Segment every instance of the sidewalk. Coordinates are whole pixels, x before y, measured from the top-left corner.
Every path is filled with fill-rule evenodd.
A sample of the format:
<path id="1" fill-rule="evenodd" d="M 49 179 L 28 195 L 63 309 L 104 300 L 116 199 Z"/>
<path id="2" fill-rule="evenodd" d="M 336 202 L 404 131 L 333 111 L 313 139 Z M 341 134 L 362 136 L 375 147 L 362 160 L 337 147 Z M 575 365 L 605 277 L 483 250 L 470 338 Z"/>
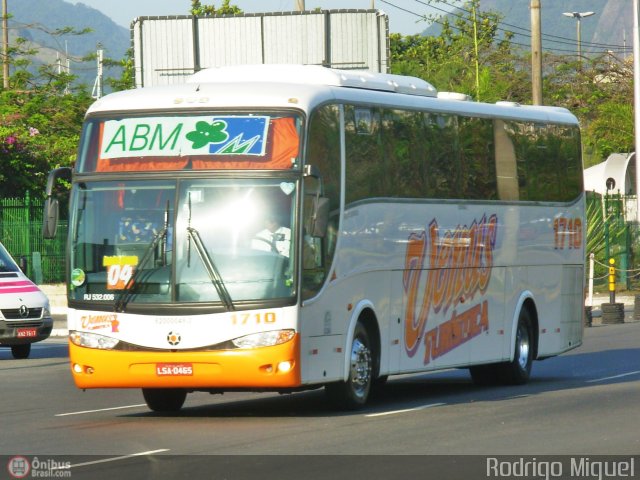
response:
<path id="1" fill-rule="evenodd" d="M 67 308 L 66 289 L 63 283 L 58 285 L 41 285 L 39 286 L 48 297 L 50 301 L 51 311 L 54 322 L 52 337 L 64 337 L 68 335 L 67 322 Z M 635 295 L 617 294 L 615 298 L 616 303 L 624 303 L 625 323 L 640 321 L 634 318 L 635 300 Z M 610 299 L 609 294 L 594 294 L 593 298 L 592 313 L 592 325 L 598 325 L 602 324 L 601 319 L 602 314 L 601 307 L 602 303 L 609 303 Z"/>
<path id="2" fill-rule="evenodd" d="M 51 333 L 51 337 L 64 337 L 68 335 L 67 322 L 67 307 L 66 288 L 64 284 L 58 284 L 54 285 L 39 285 L 39 288 L 46 294 L 49 299 L 52 317 L 54 322 L 53 329 Z"/>

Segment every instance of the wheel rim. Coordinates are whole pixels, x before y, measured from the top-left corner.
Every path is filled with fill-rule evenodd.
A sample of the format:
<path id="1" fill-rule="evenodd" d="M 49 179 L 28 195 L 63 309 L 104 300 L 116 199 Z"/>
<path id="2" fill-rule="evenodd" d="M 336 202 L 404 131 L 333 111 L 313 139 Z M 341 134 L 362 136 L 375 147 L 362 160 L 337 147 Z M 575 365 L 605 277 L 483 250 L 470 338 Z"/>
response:
<path id="1" fill-rule="evenodd" d="M 354 394 L 361 399 L 367 395 L 368 390 L 371 379 L 372 366 L 371 351 L 359 338 L 356 338 L 353 343 L 351 354 L 351 369 L 350 376 Z"/>
<path id="2" fill-rule="evenodd" d="M 528 332 L 525 327 L 521 326 L 518 330 L 518 339 L 517 343 L 518 353 L 518 364 L 522 370 L 526 370 L 529 362 L 530 345 Z"/>

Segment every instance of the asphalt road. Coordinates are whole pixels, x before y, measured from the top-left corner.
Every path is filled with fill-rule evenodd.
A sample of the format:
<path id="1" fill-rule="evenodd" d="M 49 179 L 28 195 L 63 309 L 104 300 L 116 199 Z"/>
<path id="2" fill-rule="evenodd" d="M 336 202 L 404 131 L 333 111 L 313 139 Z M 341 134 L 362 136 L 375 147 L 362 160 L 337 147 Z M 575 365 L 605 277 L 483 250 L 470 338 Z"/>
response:
<path id="1" fill-rule="evenodd" d="M 555 458 L 565 462 L 577 455 L 595 461 L 601 455 L 617 455 L 620 461 L 635 454 L 634 477 L 640 476 L 640 322 L 586 328 L 584 346 L 564 355 L 535 363 L 531 383 L 518 387 L 475 387 L 465 369 L 393 378 L 364 411 L 339 413 L 327 407 L 322 390 L 287 395 L 240 393 L 213 396 L 205 393 L 191 393 L 179 415 L 165 415 L 149 412 L 138 390 L 76 390 L 69 371 L 65 340 L 54 338 L 33 346 L 31 359 L 14 361 L 8 349 L 0 349 L 0 461 L 8 464 L 7 470 L 0 465 L 0 478 L 30 461 L 32 473 L 46 468 L 53 478 L 126 478 L 208 478 L 233 479 L 256 478 L 399 478 L 405 476 L 442 479 L 507 478 L 486 476 L 487 457 L 508 455 L 540 462 Z"/>

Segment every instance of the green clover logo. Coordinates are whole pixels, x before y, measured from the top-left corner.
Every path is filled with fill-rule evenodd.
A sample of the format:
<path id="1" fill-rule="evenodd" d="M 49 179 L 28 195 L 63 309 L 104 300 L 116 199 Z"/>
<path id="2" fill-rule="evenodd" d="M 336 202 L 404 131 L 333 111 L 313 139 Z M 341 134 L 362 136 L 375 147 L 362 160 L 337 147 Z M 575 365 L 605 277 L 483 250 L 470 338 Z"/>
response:
<path id="1" fill-rule="evenodd" d="M 226 122 L 221 120 L 217 120 L 210 124 L 205 121 L 198 121 L 196 124 L 195 130 L 186 134 L 186 138 L 192 142 L 192 148 L 197 149 L 201 148 L 211 143 L 220 143 L 225 141 L 229 138 L 229 134 L 225 130 L 227 126 Z"/>

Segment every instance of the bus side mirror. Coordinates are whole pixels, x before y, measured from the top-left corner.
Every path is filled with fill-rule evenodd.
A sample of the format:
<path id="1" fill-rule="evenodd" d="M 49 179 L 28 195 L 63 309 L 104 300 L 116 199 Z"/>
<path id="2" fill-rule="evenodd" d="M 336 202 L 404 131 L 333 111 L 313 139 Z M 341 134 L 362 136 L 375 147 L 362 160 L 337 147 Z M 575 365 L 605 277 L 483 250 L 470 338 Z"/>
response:
<path id="1" fill-rule="evenodd" d="M 313 237 L 325 237 L 327 232 L 329 216 L 329 199 L 325 197 L 313 197 L 313 210 L 310 223 L 309 234 Z"/>
<path id="2" fill-rule="evenodd" d="M 43 224 L 42 233 L 44 238 L 51 239 L 55 237 L 59 218 L 59 204 L 57 199 L 53 196 L 53 192 L 58 180 L 63 179 L 67 181 L 71 181 L 72 171 L 70 167 L 62 167 L 53 170 L 49 173 L 45 192 L 46 198 L 44 205 L 43 218 Z"/>
<path id="3" fill-rule="evenodd" d="M 45 239 L 51 239 L 55 238 L 59 216 L 59 204 L 57 198 L 49 197 L 44 201 L 43 224 L 42 234 Z"/>

